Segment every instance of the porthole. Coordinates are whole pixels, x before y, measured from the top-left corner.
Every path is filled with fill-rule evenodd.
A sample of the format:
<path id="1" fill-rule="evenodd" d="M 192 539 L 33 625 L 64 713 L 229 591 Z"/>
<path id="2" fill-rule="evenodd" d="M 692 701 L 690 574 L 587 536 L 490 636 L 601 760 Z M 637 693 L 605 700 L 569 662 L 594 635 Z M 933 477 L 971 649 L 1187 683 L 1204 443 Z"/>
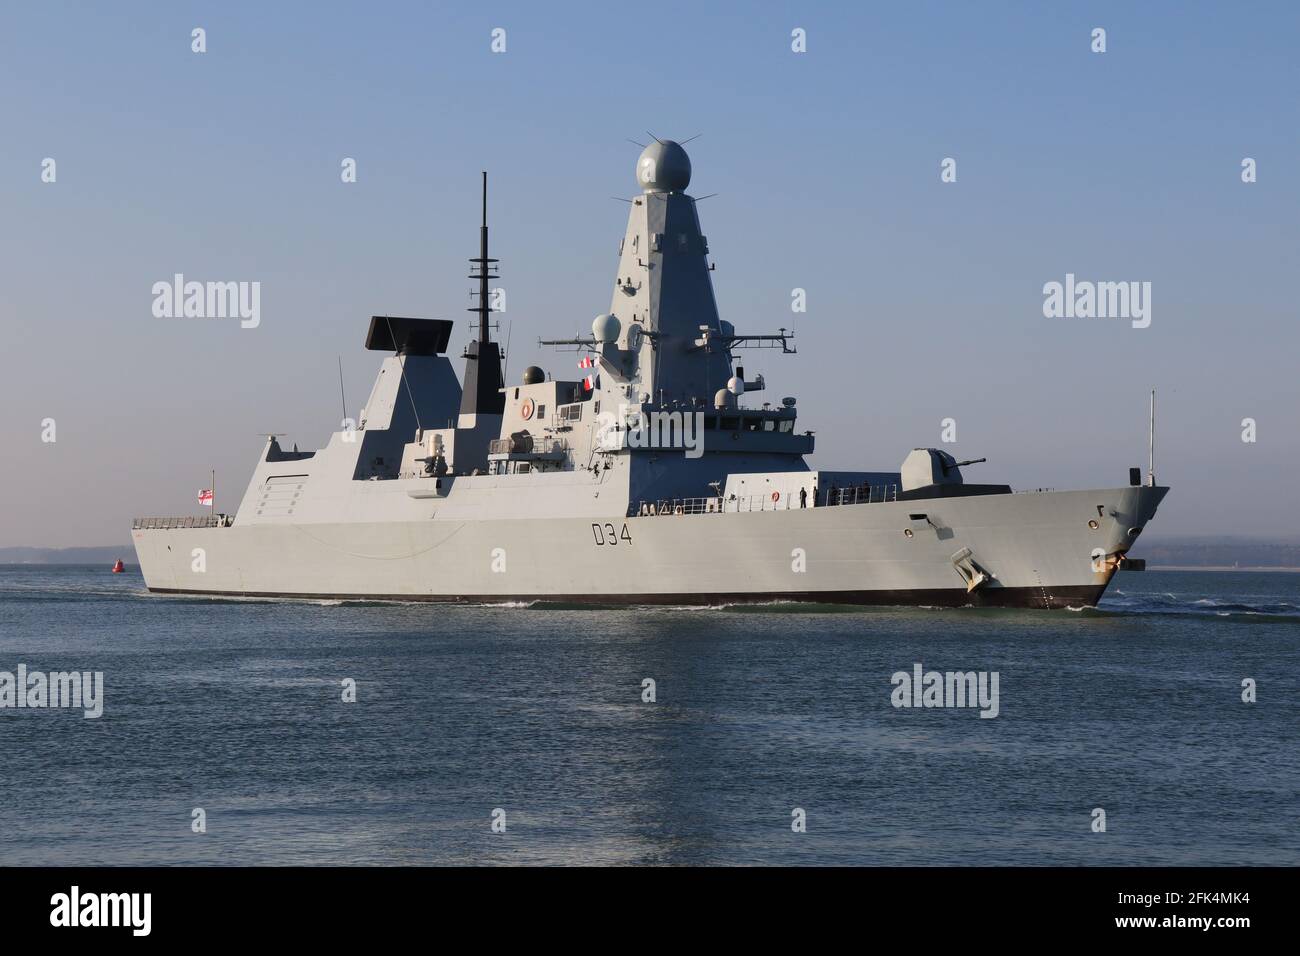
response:
<path id="1" fill-rule="evenodd" d="M 1090 519 L 1088 523 L 1089 528 L 1093 530 L 1098 530 L 1099 526 L 1098 522 L 1094 519 Z"/>
<path id="2" fill-rule="evenodd" d="M 911 539 L 915 533 L 909 528 L 903 531 L 906 538 Z"/>

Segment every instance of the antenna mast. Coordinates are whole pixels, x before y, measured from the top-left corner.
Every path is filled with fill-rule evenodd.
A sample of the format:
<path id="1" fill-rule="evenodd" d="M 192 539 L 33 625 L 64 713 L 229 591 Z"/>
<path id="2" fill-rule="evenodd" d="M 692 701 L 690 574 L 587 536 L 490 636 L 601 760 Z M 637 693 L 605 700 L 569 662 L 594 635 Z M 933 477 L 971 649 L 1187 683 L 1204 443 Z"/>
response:
<path id="1" fill-rule="evenodd" d="M 478 300 L 477 306 L 468 310 L 478 313 L 479 318 L 477 341 L 482 345 L 490 341 L 489 324 L 491 311 L 489 283 L 490 279 L 499 278 L 494 265 L 499 260 L 488 257 L 489 239 L 487 219 L 487 171 L 482 171 L 482 218 L 480 230 L 480 256 L 470 260 L 473 265 L 473 271 L 469 277 L 479 281 Z"/>
<path id="2" fill-rule="evenodd" d="M 343 420 L 346 421 L 347 417 L 347 409 L 342 366 L 341 363 L 341 354 L 338 357 L 338 366 L 340 390 L 343 415 Z"/>
<path id="3" fill-rule="evenodd" d="M 1155 416 L 1155 389 L 1152 388 L 1150 402 L 1149 437 L 1149 457 L 1148 486 L 1155 487 L 1154 466 L 1154 438 Z"/>
<path id="4" fill-rule="evenodd" d="M 492 312 L 490 281 L 499 277 L 496 267 L 497 260 L 489 256 L 489 235 L 487 221 L 487 171 L 482 172 L 482 213 L 479 256 L 469 260 L 472 265 L 470 278 L 478 280 L 477 304 L 468 310 L 478 315 L 477 337 L 468 341 L 464 355 L 466 362 L 461 398 L 460 415 L 501 415 L 504 409 L 502 358 L 498 343 L 492 341 L 490 321 Z M 461 427 L 473 427 L 463 423 Z"/>

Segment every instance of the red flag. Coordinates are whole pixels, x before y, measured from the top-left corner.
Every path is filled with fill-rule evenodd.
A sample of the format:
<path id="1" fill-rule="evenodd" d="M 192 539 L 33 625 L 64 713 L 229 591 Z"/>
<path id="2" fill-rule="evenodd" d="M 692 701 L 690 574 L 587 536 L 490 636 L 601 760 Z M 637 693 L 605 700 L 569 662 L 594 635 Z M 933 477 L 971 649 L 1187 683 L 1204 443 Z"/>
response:
<path id="1" fill-rule="evenodd" d="M 209 489 L 202 489 L 198 494 L 198 500 L 199 504 L 208 507 L 212 507 L 213 503 L 213 491 Z"/>
<path id="2" fill-rule="evenodd" d="M 597 364 L 592 356 L 588 354 L 583 357 L 579 364 L 579 368 L 584 369 L 592 369 L 597 367 Z M 589 391 L 593 390 L 598 373 L 592 373 L 583 378 L 583 387 L 585 391 Z"/>

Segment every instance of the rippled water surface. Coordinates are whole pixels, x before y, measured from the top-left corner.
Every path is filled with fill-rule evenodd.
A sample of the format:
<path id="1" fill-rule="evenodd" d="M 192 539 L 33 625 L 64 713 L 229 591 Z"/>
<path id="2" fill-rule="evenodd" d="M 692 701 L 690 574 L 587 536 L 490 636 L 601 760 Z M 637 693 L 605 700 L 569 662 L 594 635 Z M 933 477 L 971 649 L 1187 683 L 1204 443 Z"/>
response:
<path id="1" fill-rule="evenodd" d="M 822 608 L 791 604 L 710 610 L 480 607 L 178 598 L 146 594 L 136 569 L 0 566 L 0 671 L 103 671 L 104 716 L 85 720 L 80 710 L 0 709 L 0 864 L 249 863 L 1300 864 L 1300 575 L 1203 572 L 1121 573 L 1101 609 L 1069 612 Z M 998 672 L 999 714 L 982 720 L 977 709 L 893 708 L 892 673 L 926 669 Z M 1258 682 L 1258 703 L 1241 702 L 1245 678 Z M 1106 810 L 1107 832 L 1091 833 L 1092 810 Z M 807 833 L 791 832 L 793 808 L 806 811 Z M 195 807 L 206 811 L 207 833 L 190 830 Z M 357 702 L 341 701 L 344 679 L 356 680 Z M 657 702 L 642 702 L 644 679 L 654 679 Z M 506 832 L 490 829 L 496 808 L 505 812 Z"/>

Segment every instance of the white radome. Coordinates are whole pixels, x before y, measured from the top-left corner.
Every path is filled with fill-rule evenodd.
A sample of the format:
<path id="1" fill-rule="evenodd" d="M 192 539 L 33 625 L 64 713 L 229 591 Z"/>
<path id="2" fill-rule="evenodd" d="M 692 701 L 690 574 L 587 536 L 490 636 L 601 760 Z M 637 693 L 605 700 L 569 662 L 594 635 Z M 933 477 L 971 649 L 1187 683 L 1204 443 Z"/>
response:
<path id="1" fill-rule="evenodd" d="M 611 314 L 598 314 L 592 322 L 592 332 L 597 343 L 608 343 L 617 341 L 621 330 L 621 324 L 617 317 Z"/>
<path id="2" fill-rule="evenodd" d="M 686 152 L 680 144 L 671 140 L 657 140 L 645 148 L 638 159 L 636 170 L 637 186 L 647 193 L 658 192 L 680 192 L 688 187 L 691 177 L 691 164 Z"/>

